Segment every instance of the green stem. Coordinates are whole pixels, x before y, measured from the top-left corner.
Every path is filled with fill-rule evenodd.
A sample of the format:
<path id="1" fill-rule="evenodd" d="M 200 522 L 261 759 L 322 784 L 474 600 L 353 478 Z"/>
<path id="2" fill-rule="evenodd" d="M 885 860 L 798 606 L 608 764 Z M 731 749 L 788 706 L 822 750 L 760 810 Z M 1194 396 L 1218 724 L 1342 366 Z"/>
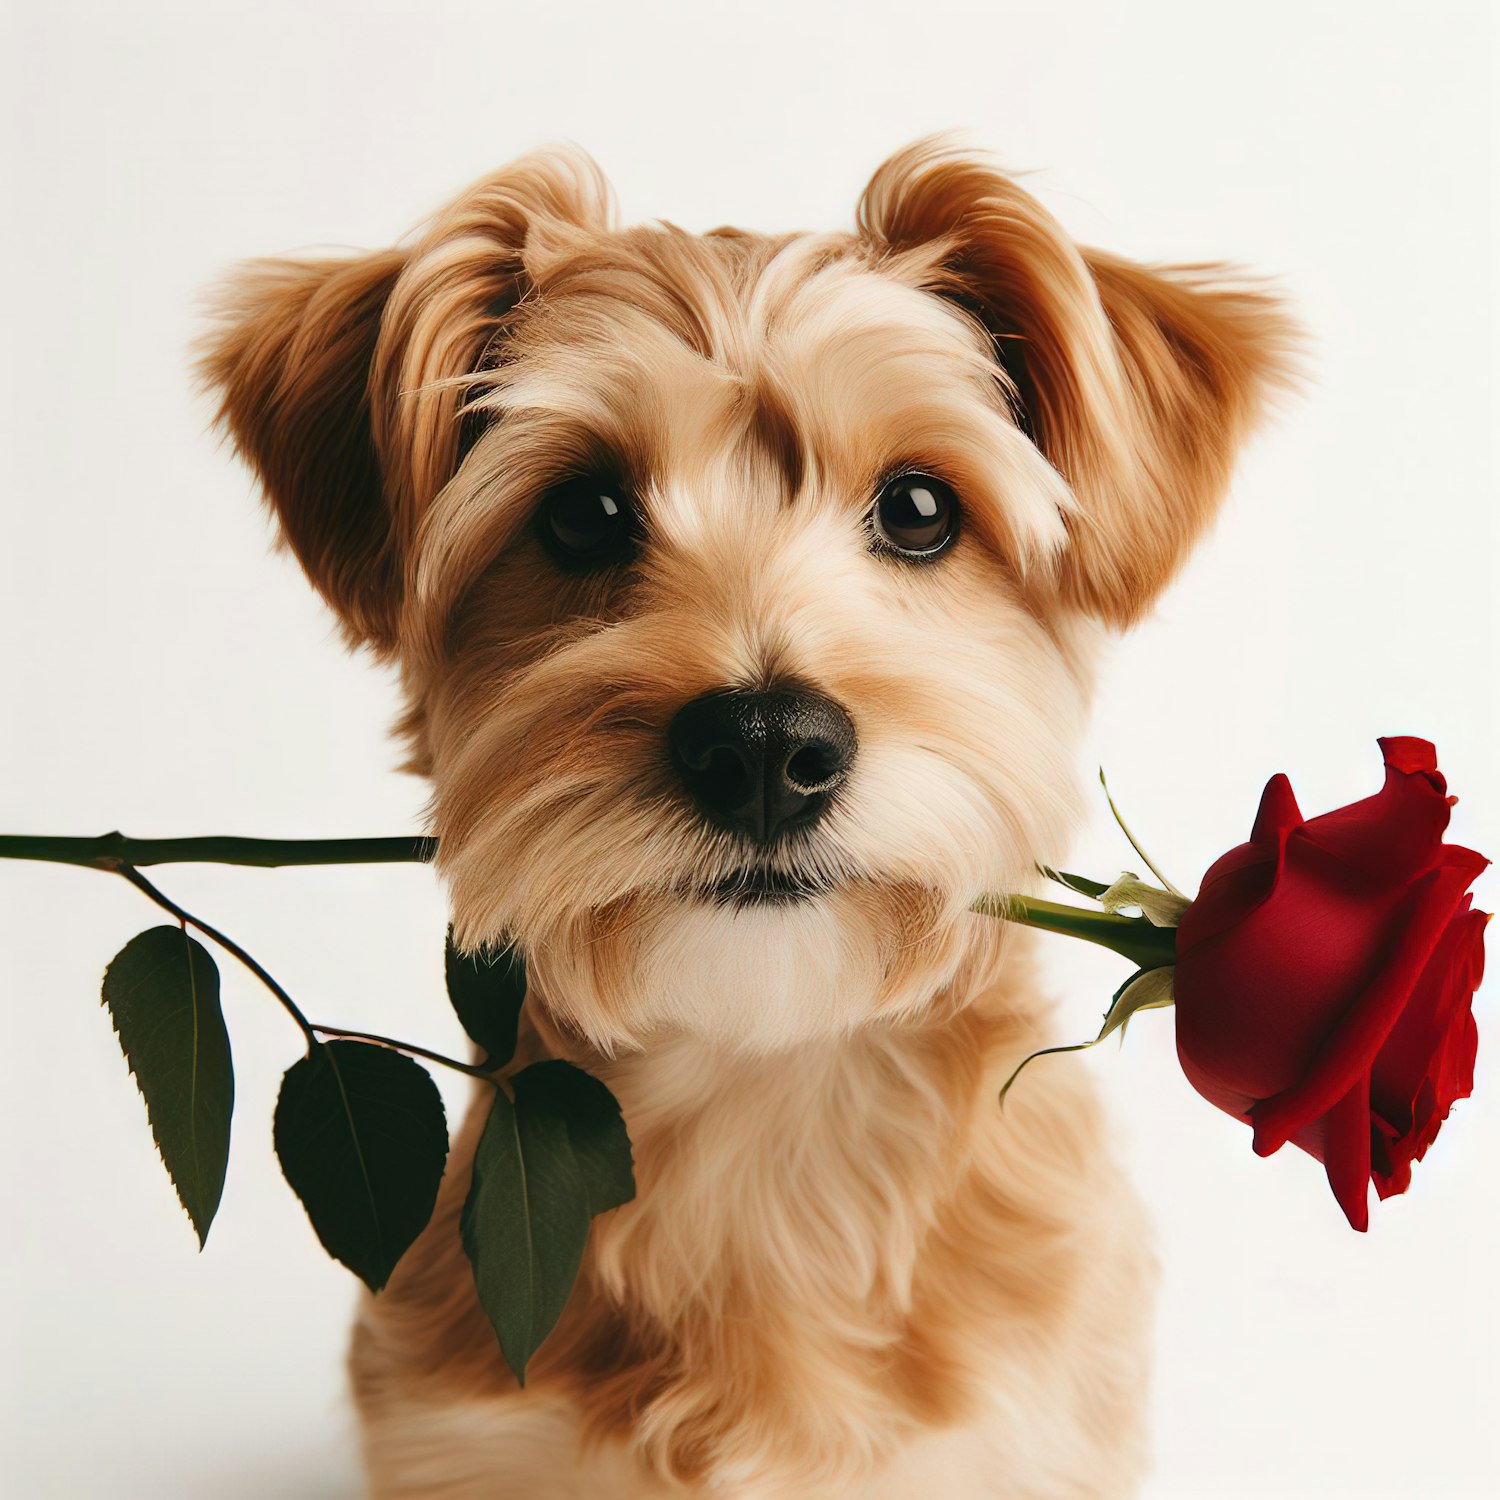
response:
<path id="1" fill-rule="evenodd" d="M 219 836 L 167 839 L 136 839 L 114 832 L 96 837 L 0 835 L 0 858 L 50 861 L 120 873 L 162 905 L 218 942 L 263 978 L 305 1031 L 313 1029 L 284 993 L 244 951 L 217 932 L 185 914 L 139 875 L 135 866 L 182 862 L 204 862 L 261 867 L 430 862 L 436 854 L 437 840 L 419 836 L 283 840 Z M 1175 955 L 1175 933 L 1140 919 L 1091 911 L 1030 897 L 986 896 L 975 909 L 1025 925 L 1100 944 L 1147 968 L 1171 963 Z M 1091 895 L 1104 891 L 1104 885 L 1067 873 L 1062 880 Z M 434 1058 L 468 1072 L 468 1066 Z"/>
<path id="2" fill-rule="evenodd" d="M 0 834 L 0 858 L 48 861 L 113 871 L 126 867 L 185 862 L 206 862 L 261 867 L 300 866 L 369 863 L 430 862 L 436 851 L 436 839 L 417 837 L 279 840 L 220 836 L 167 839 L 134 839 L 113 831 L 95 838 Z"/>
<path id="3" fill-rule="evenodd" d="M 492 1074 L 479 1066 L 468 1064 L 414 1044 L 371 1033 L 334 1027 L 313 1023 L 313 1030 L 325 1037 L 365 1042 L 385 1047 L 395 1051 L 423 1058 L 450 1069 L 495 1085 L 497 1081 Z"/>
<path id="4" fill-rule="evenodd" d="M 258 961 L 227 935 L 192 915 L 156 887 L 133 867 L 127 866 L 115 871 L 186 926 L 194 927 L 234 957 L 265 985 L 300 1028 L 310 1048 L 317 1043 L 319 1036 L 367 1042 L 407 1054 L 421 1057 L 452 1070 L 493 1083 L 491 1075 L 483 1069 L 414 1044 L 375 1034 L 330 1026 L 310 1021 L 287 992 Z"/>
<path id="5" fill-rule="evenodd" d="M 315 1042 L 315 1028 L 281 985 L 245 950 L 226 935 L 195 917 L 168 897 L 131 866 L 123 866 L 116 872 L 183 924 L 196 928 L 237 959 L 268 988 L 302 1031 L 310 1047 Z"/>
<path id="6" fill-rule="evenodd" d="M 1157 968 L 1175 962 L 1176 929 L 1155 927 L 1143 918 L 1132 918 L 1084 909 L 1034 898 L 1013 896 L 984 897 L 975 906 L 979 912 L 1035 928 L 1085 940 L 1108 948 L 1143 968 Z"/>

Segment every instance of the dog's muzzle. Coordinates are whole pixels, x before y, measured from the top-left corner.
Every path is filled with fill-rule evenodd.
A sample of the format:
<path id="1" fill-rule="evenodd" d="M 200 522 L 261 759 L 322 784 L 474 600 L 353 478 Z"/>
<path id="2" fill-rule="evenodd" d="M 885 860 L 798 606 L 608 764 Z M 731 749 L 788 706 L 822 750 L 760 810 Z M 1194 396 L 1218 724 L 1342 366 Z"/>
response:
<path id="1" fill-rule="evenodd" d="M 710 823 L 737 833 L 760 848 L 768 848 L 796 830 L 814 825 L 847 779 L 857 751 L 853 721 L 838 702 L 805 687 L 790 686 L 767 691 L 721 690 L 698 697 L 676 713 L 668 729 L 668 745 L 674 767 L 697 808 Z"/>

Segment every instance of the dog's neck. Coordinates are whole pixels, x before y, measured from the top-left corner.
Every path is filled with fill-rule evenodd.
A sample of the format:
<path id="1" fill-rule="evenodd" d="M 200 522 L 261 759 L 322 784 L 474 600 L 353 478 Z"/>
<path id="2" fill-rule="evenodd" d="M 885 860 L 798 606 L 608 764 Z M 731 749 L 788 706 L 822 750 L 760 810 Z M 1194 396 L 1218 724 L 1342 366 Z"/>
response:
<path id="1" fill-rule="evenodd" d="M 666 1323 L 728 1288 L 757 1286 L 787 1301 L 827 1306 L 830 1300 L 866 1305 L 874 1295 L 906 1303 L 920 1246 L 945 1196 L 966 1170 L 973 1130 L 995 1124 L 994 1055 L 1021 1050 L 1036 1028 L 1025 939 L 1009 946 L 997 980 L 996 949 L 977 956 L 960 983 L 983 983 L 978 992 L 951 991 L 936 998 L 924 1020 L 880 1024 L 770 1053 L 750 1052 L 683 1034 L 611 1060 L 564 1045 L 556 1032 L 535 1039 L 548 1052 L 565 1051 L 604 1078 L 621 1103 L 633 1144 L 638 1196 L 630 1209 L 597 1225 L 592 1258 L 595 1272 L 620 1302 L 638 1302 Z"/>
<path id="2" fill-rule="evenodd" d="M 671 1472 L 705 1444 L 753 1462 L 772 1430 L 780 1458 L 808 1466 L 848 1464 L 873 1441 L 896 1441 L 901 1420 L 956 1421 L 978 1390 L 968 1327 L 973 1308 L 1003 1301 L 1020 1323 L 1048 1296 L 1062 1224 L 1048 1197 L 1066 1174 L 1011 1169 L 1036 1151 L 1037 1119 L 1000 1120 L 998 1082 L 1037 1037 L 1029 962 L 1007 960 L 1003 980 L 939 1020 L 880 1027 L 766 1057 L 730 1052 L 684 1037 L 598 1067 L 623 1106 L 635 1148 L 638 1193 L 635 1202 L 597 1222 L 584 1272 L 585 1293 L 542 1358 L 573 1377 L 598 1427 L 630 1424 L 629 1405 L 644 1386 L 678 1393 L 664 1404 L 656 1458 Z M 728 1411 L 758 1412 L 768 1425 L 724 1425 Z M 1048 1106 L 1047 1135 L 1066 1141 L 1069 1125 L 1054 1126 Z"/>
<path id="3" fill-rule="evenodd" d="M 641 1299 L 656 1317 L 671 1321 L 705 1299 L 752 1285 L 794 1304 L 865 1303 L 876 1294 L 902 1302 L 908 1295 L 919 1242 L 956 1162 L 974 1102 L 980 1064 L 973 1021 L 958 1018 L 942 1025 L 875 1030 L 771 1055 L 734 1054 L 684 1038 L 609 1068 L 608 1081 L 621 1100 L 636 1148 L 639 1205 L 601 1233 L 596 1264 L 609 1289 L 624 1300 Z"/>

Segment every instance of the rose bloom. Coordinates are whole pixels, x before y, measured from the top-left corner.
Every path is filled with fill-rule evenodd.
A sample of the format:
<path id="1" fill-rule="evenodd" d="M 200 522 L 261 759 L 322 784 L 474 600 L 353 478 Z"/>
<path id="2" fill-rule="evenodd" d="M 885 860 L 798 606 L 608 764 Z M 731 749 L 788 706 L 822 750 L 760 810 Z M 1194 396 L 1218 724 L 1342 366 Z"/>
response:
<path id="1" fill-rule="evenodd" d="M 1289 1141 L 1323 1162 L 1334 1194 L 1354 1229 L 1367 1229 L 1370 1180 L 1383 1198 L 1403 1191 L 1454 1101 L 1471 1093 L 1477 1036 L 1470 1003 L 1482 976 L 1484 913 L 1472 909 L 1468 888 L 1489 861 L 1473 851 L 1441 842 L 1452 806 L 1431 743 L 1412 737 L 1381 739 L 1387 775 L 1380 793 L 1305 822 L 1284 774 L 1269 781 L 1249 840 L 1213 864 L 1179 926 L 1175 983 L 1178 1057 L 1192 1085 L 1215 1105 L 1254 1126 L 1254 1151 L 1267 1156 Z"/>

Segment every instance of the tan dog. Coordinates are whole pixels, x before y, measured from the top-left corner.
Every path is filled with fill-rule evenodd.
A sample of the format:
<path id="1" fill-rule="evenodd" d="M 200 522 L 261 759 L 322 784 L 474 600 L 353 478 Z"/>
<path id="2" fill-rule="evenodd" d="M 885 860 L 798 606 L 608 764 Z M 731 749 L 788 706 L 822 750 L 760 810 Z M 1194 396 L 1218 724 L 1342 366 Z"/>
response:
<path id="1" fill-rule="evenodd" d="M 969 908 L 980 894 L 1028 887 L 1036 862 L 1060 860 L 1078 804 L 1074 760 L 1100 638 L 1140 617 L 1216 508 L 1237 446 L 1284 370 L 1291 330 L 1271 299 L 1206 267 L 1153 270 L 1076 246 L 1037 202 L 989 164 L 929 141 L 888 160 L 864 191 L 854 233 L 783 235 L 612 227 L 608 187 L 585 156 L 560 149 L 527 157 L 468 190 L 411 245 L 352 258 L 253 264 L 233 285 L 205 364 L 231 434 L 262 480 L 286 539 L 349 633 L 401 668 L 412 768 L 427 777 L 457 934 L 469 946 L 511 935 L 529 956 L 533 986 L 523 1056 L 564 1055 L 600 1074 L 621 1101 L 636 1149 L 638 1199 L 597 1221 L 574 1299 L 519 1392 L 476 1301 L 457 1229 L 478 1118 L 460 1134 L 434 1221 L 360 1319 L 351 1360 L 375 1497 L 498 1497 L 1127 1497 L 1138 1485 L 1152 1268 L 1140 1213 L 1114 1170 L 1084 1069 L 1054 1068 L 997 1108 L 999 1081 L 1046 1033 L 1025 942 Z"/>

